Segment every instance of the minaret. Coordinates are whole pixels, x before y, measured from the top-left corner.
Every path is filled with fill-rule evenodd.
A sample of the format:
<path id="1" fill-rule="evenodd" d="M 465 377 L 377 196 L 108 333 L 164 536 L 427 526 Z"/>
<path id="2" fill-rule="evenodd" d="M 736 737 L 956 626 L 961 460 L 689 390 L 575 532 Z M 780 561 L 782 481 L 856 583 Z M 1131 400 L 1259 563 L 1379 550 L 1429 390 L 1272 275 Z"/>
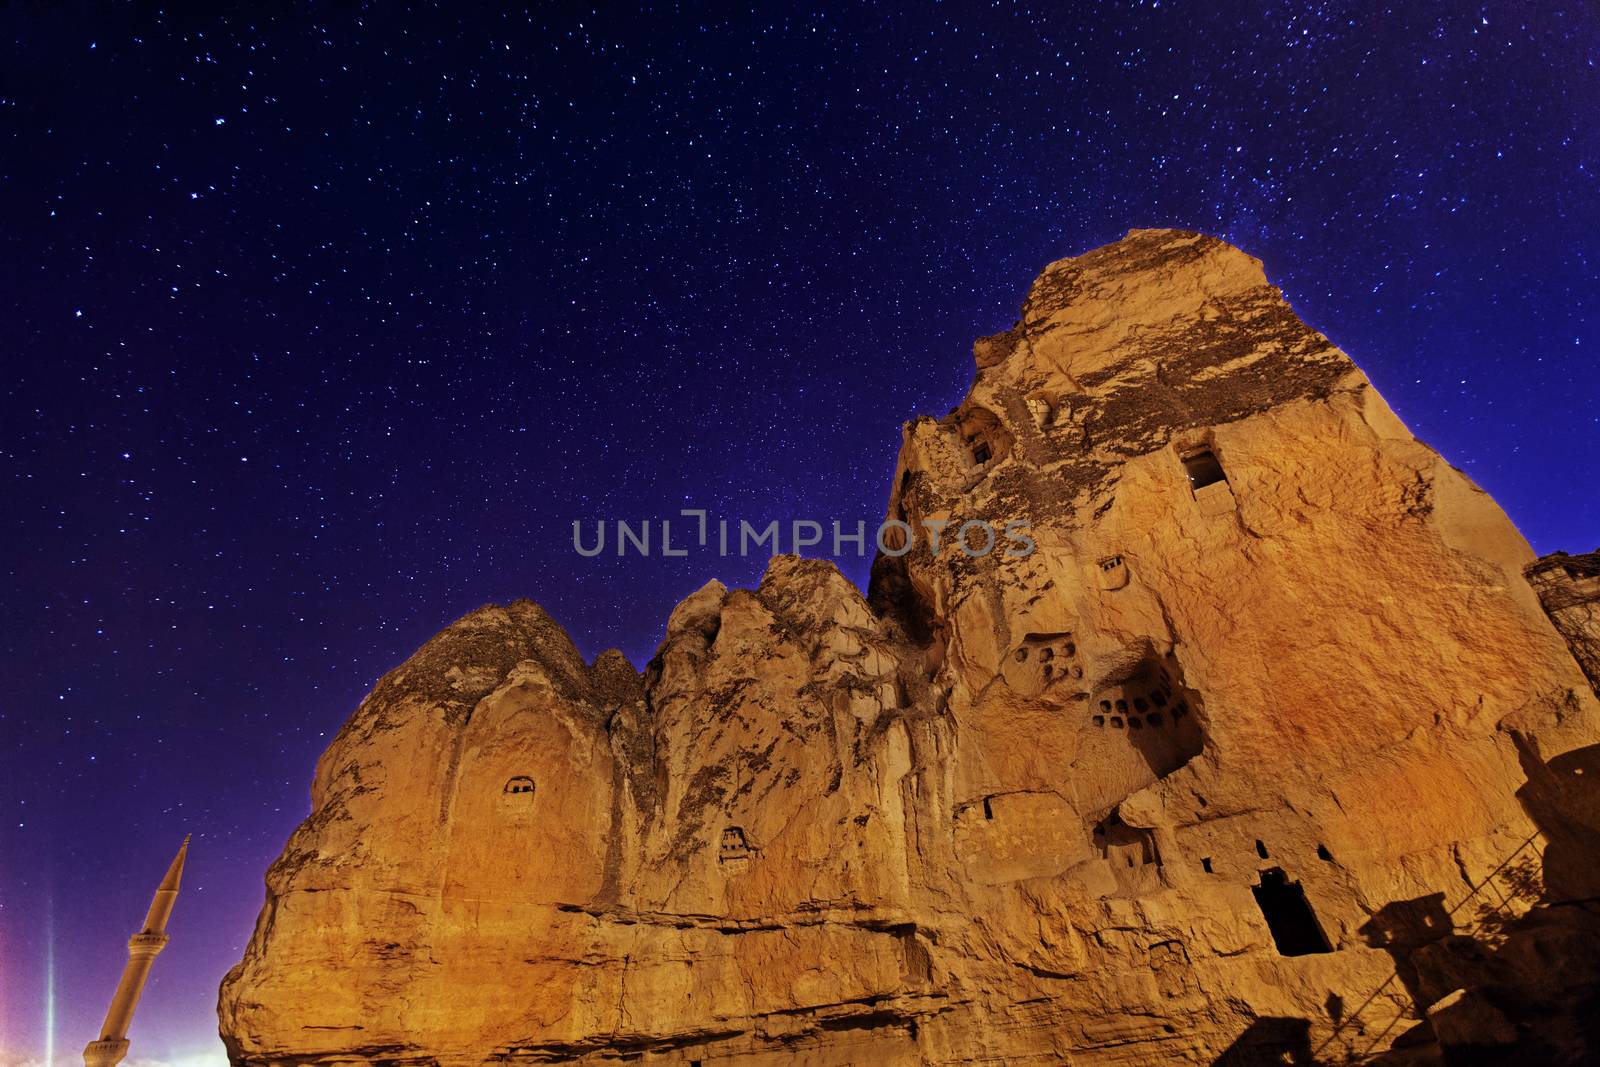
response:
<path id="1" fill-rule="evenodd" d="M 84 1051 L 85 1067 L 115 1067 L 128 1052 L 127 1032 L 155 958 L 170 940 L 165 931 L 178 893 L 189 840 L 187 835 L 153 898 L 143 928 L 129 939 L 129 958 L 106 1016 L 99 1039 L 88 1044 Z"/>

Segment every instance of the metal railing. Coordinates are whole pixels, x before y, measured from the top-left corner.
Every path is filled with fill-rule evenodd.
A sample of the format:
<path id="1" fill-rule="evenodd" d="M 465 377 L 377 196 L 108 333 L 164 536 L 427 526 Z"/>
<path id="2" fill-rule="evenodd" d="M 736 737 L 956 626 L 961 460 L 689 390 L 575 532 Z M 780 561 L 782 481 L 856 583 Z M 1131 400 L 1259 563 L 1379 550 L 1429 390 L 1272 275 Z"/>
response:
<path id="1" fill-rule="evenodd" d="M 1475 885 L 1470 886 L 1466 895 L 1445 913 L 1451 919 L 1467 904 L 1476 898 L 1520 855 L 1542 836 L 1542 831 L 1536 830 L 1502 860 L 1494 869 Z M 1313 1062 L 1323 1062 L 1320 1055 L 1332 1045 L 1342 1032 L 1359 1020 L 1361 1016 L 1400 976 L 1397 965 L 1397 969 L 1352 1012 L 1341 1019 L 1334 1029 L 1312 1053 Z M 1401 1019 L 1406 1016 L 1403 1012 L 1398 1014 L 1368 1043 L 1363 1051 L 1356 1052 L 1349 1041 L 1345 1042 L 1347 1051 L 1346 1062 L 1358 1063 L 1364 1061 L 1379 1051 L 1383 1040 Z M 1489 901 L 1491 912 L 1498 913 L 1509 910 L 1513 898 L 1507 898 L 1504 892 L 1496 885 L 1495 890 L 1500 898 L 1499 902 Z M 1472 927 L 1481 925 L 1482 917 Z M 1364 1031 L 1360 1036 L 1366 1038 Z"/>

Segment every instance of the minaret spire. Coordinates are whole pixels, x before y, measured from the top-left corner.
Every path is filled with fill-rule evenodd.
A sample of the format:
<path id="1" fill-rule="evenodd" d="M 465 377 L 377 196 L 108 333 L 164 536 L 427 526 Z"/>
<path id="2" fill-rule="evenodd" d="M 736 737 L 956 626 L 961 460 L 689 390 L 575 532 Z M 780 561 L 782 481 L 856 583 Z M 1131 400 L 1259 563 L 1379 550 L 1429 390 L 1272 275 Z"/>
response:
<path id="1" fill-rule="evenodd" d="M 153 898 L 142 929 L 129 939 L 129 958 L 106 1016 L 99 1039 L 85 1046 L 84 1055 L 85 1067 L 115 1067 L 128 1052 L 127 1032 L 155 958 L 169 941 L 166 929 L 179 889 L 190 837 L 186 836 Z"/>

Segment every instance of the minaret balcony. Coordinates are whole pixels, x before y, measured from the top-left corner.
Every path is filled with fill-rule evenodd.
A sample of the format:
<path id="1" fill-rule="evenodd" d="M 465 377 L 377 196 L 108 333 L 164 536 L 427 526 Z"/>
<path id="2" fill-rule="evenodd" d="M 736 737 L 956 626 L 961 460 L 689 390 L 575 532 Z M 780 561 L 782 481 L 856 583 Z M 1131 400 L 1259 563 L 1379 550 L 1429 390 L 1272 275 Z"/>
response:
<path id="1" fill-rule="evenodd" d="M 129 1047 L 129 1041 L 124 1040 L 102 1040 L 89 1043 L 84 1050 L 84 1059 L 86 1067 L 115 1067 L 125 1057 Z"/>
<path id="2" fill-rule="evenodd" d="M 163 933 L 141 932 L 131 936 L 128 943 L 130 956 L 155 956 L 165 947 L 169 940 L 169 936 Z"/>

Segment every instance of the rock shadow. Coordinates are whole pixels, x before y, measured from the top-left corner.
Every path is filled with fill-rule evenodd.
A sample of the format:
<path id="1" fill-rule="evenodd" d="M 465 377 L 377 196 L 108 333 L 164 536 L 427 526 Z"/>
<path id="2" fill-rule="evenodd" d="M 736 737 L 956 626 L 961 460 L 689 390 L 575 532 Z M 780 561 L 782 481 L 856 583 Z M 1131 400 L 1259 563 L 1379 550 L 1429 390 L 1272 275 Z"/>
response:
<path id="1" fill-rule="evenodd" d="M 1519 756 L 1527 781 L 1517 792 L 1518 799 L 1547 841 L 1543 857 L 1542 874 L 1544 902 L 1551 905 L 1590 902 L 1600 897 L 1600 744 L 1562 753 L 1547 762 L 1541 759 L 1534 742 L 1519 733 L 1514 734 Z"/>
<path id="2" fill-rule="evenodd" d="M 1412 962 L 1412 953 L 1425 946 L 1433 944 L 1450 935 L 1454 929 L 1453 919 L 1445 906 L 1443 891 L 1406 900 L 1390 902 L 1377 911 L 1358 931 L 1369 946 L 1388 952 L 1394 962 L 1396 974 L 1414 1002 L 1417 1019 L 1425 1018 L 1426 1006 L 1416 965 Z"/>
<path id="3" fill-rule="evenodd" d="M 1537 830 L 1453 908 L 1446 909 L 1442 892 L 1385 905 L 1360 929 L 1368 944 L 1388 951 L 1423 1023 L 1395 1041 L 1393 1050 L 1367 1062 L 1390 1064 L 1413 1063 L 1411 1046 L 1423 1039 L 1437 1043 L 1439 1057 L 1447 1066 L 1508 1063 L 1581 1064 L 1600 1062 L 1600 745 L 1587 746 L 1544 760 L 1535 741 L 1515 731 L 1512 736 L 1527 780 L 1516 794 Z"/>
<path id="4" fill-rule="evenodd" d="M 1286 1065 L 1309 1065 L 1315 1063 L 1310 1042 L 1310 1022 L 1304 1018 L 1265 1016 L 1256 1019 L 1239 1037 L 1212 1062 L 1213 1067 L 1279 1067 Z"/>

